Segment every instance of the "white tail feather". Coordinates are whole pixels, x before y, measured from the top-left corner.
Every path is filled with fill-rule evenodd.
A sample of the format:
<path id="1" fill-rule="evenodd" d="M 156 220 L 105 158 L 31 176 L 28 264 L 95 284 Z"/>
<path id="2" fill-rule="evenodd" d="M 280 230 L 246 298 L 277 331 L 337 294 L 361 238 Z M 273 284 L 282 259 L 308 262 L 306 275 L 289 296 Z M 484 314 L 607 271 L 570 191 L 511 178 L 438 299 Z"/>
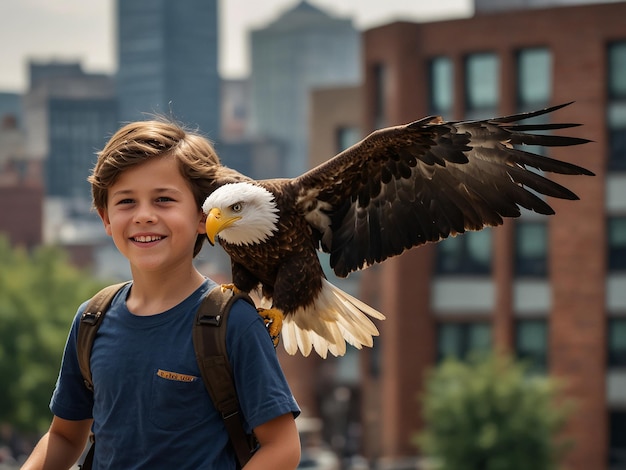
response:
<path id="1" fill-rule="evenodd" d="M 306 308 L 299 309 L 295 313 L 285 317 L 282 332 L 282 342 L 286 351 L 293 356 L 299 349 L 303 355 L 308 356 L 313 349 L 323 358 L 327 357 L 328 351 L 335 356 L 345 355 L 347 342 L 360 350 L 363 346 L 373 346 L 373 337 L 379 334 L 378 330 L 368 316 L 381 320 L 385 319 L 384 315 L 323 279 L 323 286 L 314 304 Z"/>

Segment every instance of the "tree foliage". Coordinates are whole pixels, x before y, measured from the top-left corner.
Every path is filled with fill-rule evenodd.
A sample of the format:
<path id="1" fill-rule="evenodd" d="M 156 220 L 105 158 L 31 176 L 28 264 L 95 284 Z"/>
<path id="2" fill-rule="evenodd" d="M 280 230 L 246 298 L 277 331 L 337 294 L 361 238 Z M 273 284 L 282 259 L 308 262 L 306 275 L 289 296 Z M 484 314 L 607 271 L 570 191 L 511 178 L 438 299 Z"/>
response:
<path id="1" fill-rule="evenodd" d="M 62 250 L 54 247 L 41 247 L 29 253 L 22 249 L 12 249 L 6 238 L 0 237 L 0 384 L 0 423 L 8 423 L 20 431 L 41 432 L 49 425 L 51 417 L 48 405 L 56 380 L 64 346 L 71 322 L 80 303 L 90 297 L 102 285 L 69 264 Z"/>
<path id="2" fill-rule="evenodd" d="M 416 438 L 416 442 L 427 456 L 432 457 L 439 470 L 549 470 L 556 469 L 567 447 L 560 433 L 564 426 L 572 404 L 559 402 L 559 386 L 554 380 L 544 376 L 528 375 L 526 366 L 506 356 L 475 356 L 465 363 L 454 360 L 447 360 L 430 374 L 423 399 L 424 431 Z"/>

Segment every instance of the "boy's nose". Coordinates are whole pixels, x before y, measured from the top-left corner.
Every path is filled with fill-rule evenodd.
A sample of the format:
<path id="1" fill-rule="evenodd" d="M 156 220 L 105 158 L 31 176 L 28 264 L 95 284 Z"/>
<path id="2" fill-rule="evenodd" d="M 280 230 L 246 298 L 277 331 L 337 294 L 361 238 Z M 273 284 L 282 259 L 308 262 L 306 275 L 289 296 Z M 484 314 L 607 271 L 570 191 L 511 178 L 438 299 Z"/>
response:
<path id="1" fill-rule="evenodd" d="M 139 206 L 135 214 L 135 223 L 154 223 L 156 220 L 156 215 L 153 209 L 150 205 L 145 204 Z"/>

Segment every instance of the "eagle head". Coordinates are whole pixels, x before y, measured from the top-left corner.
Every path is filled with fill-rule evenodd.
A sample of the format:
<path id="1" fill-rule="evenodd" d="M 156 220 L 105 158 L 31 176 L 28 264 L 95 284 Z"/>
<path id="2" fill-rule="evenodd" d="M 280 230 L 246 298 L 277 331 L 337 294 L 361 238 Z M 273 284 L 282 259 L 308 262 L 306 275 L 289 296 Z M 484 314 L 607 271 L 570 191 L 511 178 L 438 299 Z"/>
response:
<path id="1" fill-rule="evenodd" d="M 238 245 L 246 245 L 257 244 L 265 241 L 277 231 L 278 211 L 274 196 L 270 191 L 258 185 L 246 182 L 224 184 L 206 198 L 202 208 L 207 217 L 206 222 L 207 237 L 213 246 L 217 236 L 226 243 Z"/>

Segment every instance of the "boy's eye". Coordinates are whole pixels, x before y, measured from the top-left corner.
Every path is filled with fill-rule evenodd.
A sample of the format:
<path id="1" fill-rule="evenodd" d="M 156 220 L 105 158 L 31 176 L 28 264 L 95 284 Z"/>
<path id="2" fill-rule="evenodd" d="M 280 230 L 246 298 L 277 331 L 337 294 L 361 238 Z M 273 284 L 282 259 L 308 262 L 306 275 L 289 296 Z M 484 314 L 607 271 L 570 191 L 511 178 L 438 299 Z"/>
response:
<path id="1" fill-rule="evenodd" d="M 130 204 L 134 202 L 135 201 L 129 198 L 119 200 L 117 204 Z"/>

